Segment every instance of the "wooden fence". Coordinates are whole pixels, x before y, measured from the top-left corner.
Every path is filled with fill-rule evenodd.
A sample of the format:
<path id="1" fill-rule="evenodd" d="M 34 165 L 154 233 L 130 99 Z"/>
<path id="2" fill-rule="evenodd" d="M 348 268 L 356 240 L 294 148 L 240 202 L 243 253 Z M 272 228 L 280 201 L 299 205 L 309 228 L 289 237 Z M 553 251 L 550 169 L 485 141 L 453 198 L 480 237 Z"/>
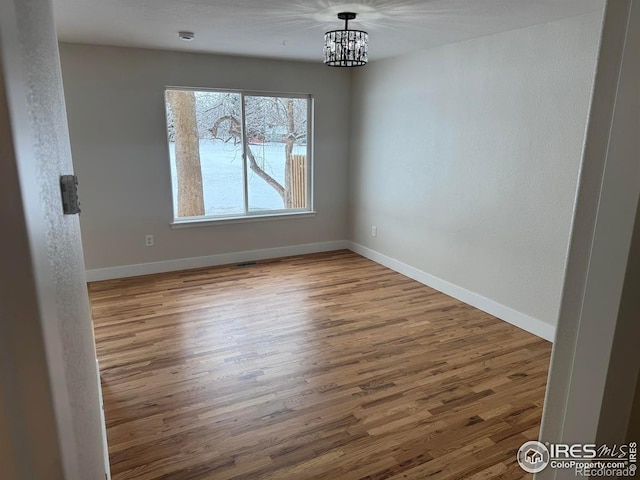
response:
<path id="1" fill-rule="evenodd" d="M 306 164 L 306 155 L 292 155 L 290 166 L 291 192 L 291 196 L 292 208 L 305 208 L 306 206 L 307 171 Z"/>

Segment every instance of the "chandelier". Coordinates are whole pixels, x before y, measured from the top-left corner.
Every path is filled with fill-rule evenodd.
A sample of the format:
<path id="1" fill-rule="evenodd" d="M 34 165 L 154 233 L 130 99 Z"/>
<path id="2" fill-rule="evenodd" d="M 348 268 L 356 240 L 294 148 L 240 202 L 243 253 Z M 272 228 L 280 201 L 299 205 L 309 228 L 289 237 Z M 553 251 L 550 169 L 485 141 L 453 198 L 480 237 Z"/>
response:
<path id="1" fill-rule="evenodd" d="M 342 67 L 347 67 L 362 66 L 368 63 L 368 32 L 357 30 L 348 30 L 348 21 L 356 18 L 356 13 L 350 12 L 342 12 L 337 15 L 339 20 L 345 20 L 345 25 L 343 30 L 334 30 L 325 33 L 324 40 L 324 63 L 329 66 Z"/>

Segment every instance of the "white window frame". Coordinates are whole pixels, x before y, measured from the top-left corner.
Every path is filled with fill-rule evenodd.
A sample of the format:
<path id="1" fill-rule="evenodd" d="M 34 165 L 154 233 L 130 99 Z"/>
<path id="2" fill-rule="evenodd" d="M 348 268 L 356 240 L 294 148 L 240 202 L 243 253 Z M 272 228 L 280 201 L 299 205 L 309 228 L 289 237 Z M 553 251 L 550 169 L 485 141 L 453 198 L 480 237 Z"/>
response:
<path id="1" fill-rule="evenodd" d="M 309 94 L 230 89 L 171 86 L 164 86 L 163 99 L 165 106 L 165 128 L 167 132 L 167 153 L 170 153 L 170 143 L 166 121 L 168 112 L 166 101 L 166 92 L 172 90 L 202 92 L 217 92 L 238 94 L 241 98 L 241 120 L 243 184 L 244 213 L 227 215 L 206 215 L 191 217 L 177 217 L 174 202 L 174 188 L 173 179 L 171 180 L 172 210 L 172 228 L 184 228 L 219 224 L 253 222 L 312 217 L 316 215 L 313 204 L 314 164 L 313 160 L 314 128 L 314 97 Z M 307 160 L 306 191 L 306 208 L 250 211 L 248 207 L 248 177 L 247 154 L 248 142 L 245 136 L 245 96 L 296 98 L 307 100 L 307 131 L 306 156 Z M 171 162 L 170 155 L 167 162 L 170 168 Z"/>

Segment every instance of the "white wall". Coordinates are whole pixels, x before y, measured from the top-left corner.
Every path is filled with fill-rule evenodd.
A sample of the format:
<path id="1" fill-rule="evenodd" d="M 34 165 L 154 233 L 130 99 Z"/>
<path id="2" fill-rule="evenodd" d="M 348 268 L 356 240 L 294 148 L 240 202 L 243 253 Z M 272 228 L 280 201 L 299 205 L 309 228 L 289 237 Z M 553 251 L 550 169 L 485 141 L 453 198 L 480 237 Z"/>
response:
<path id="1" fill-rule="evenodd" d="M 73 170 L 71 159 L 57 42 L 50 0 L 14 0 L 0 2 L 0 156 L 0 217 L 2 221 L 0 260 L 0 415 L 0 460 L 14 463 L 0 468 L 2 479 L 46 480 L 69 479 L 103 480 L 105 472 L 92 326 L 89 308 L 78 218 L 62 214 L 59 177 Z"/>
<path id="2" fill-rule="evenodd" d="M 21 196 L 12 127 L 12 119 L 9 114 L 9 99 L 4 85 L 9 69 L 4 66 L 5 48 L 0 48 L 0 159 L 0 182 L 0 217 L 3 221 L 0 278 L 0 470 L 5 479 L 51 478 L 62 479 L 63 473 L 47 360 L 44 349 L 44 342 L 38 307 L 34 275 L 32 271 L 27 230 Z M 6 9 L 8 2 L 0 7 L 0 47 L 6 45 L 3 20 L 11 18 Z"/>
<path id="3" fill-rule="evenodd" d="M 340 240 L 347 236 L 347 192 L 350 73 L 344 70 L 330 69 L 321 64 L 254 59 L 125 48 L 61 44 L 61 55 L 73 154 L 80 183 L 81 220 L 87 269 L 93 269 L 259 249 Z M 171 230 L 169 225 L 172 220 L 171 189 L 164 108 L 164 89 L 166 85 L 242 89 L 312 94 L 315 99 L 315 150 L 314 161 L 316 217 Z M 145 233 L 155 235 L 155 247 L 147 248 L 144 244 Z"/>
<path id="4" fill-rule="evenodd" d="M 454 44 L 374 63 L 355 74 L 353 87 L 350 186 L 350 236 L 353 241 L 485 298 L 553 326 L 557 321 L 576 185 L 587 118 L 602 15 L 594 13 Z M 371 225 L 377 226 L 378 237 L 371 237 Z"/>
<path id="5" fill-rule="evenodd" d="M 630 441 L 638 441 L 640 413 L 640 356 L 640 323 L 639 319 L 640 303 L 638 296 L 640 289 L 640 209 L 637 209 L 635 223 L 617 318 L 607 373 L 605 392 L 603 396 L 597 435 L 598 444 L 622 443 L 626 439 Z M 640 93 L 636 93 L 635 115 L 640 117 Z M 640 184 L 640 159 L 635 174 Z M 626 433 L 629 429 L 632 436 Z"/>
<path id="6" fill-rule="evenodd" d="M 624 441 L 638 368 L 638 320 L 640 316 L 640 305 L 635 284 L 638 251 L 632 241 L 640 193 L 640 68 L 640 3 L 633 0 L 618 0 L 607 2 L 588 128 L 583 157 L 559 321 L 552 355 L 540 435 L 541 441 L 560 443 L 620 443 Z M 571 470 L 544 469 L 535 479 L 575 478 Z"/>

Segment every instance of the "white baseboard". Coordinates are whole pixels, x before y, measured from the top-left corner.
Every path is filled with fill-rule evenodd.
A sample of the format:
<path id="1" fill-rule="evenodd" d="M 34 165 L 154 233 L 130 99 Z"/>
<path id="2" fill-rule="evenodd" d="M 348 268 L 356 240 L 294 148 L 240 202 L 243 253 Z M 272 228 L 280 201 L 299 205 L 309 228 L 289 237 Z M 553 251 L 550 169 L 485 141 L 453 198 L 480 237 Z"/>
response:
<path id="1" fill-rule="evenodd" d="M 298 255 L 316 253 L 349 248 L 349 241 L 330 241 L 326 242 L 262 249 L 207 256 L 186 258 L 156 262 L 112 267 L 87 270 L 86 275 L 89 282 L 106 280 L 152 274 L 229 264 Z"/>
<path id="2" fill-rule="evenodd" d="M 518 327 L 553 343 L 555 335 L 555 327 L 545 322 L 527 315 L 476 293 L 441 279 L 402 262 L 353 242 L 348 242 L 348 248 L 354 252 L 430 287 L 435 289 Z"/>
<path id="3" fill-rule="evenodd" d="M 87 270 L 86 275 L 89 282 L 137 276 L 244 262 L 337 250 L 348 249 L 382 265 L 503 320 L 542 338 L 552 342 L 555 335 L 555 327 L 476 293 L 441 279 L 395 259 L 353 242 L 343 240 L 255 250 L 156 262 Z"/>

